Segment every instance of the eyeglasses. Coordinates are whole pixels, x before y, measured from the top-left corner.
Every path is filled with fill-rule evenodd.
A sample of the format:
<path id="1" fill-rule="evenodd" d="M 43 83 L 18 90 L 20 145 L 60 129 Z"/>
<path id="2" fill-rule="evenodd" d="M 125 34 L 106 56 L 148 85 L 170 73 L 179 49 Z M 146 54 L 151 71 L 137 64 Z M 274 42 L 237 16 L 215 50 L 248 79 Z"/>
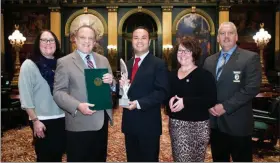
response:
<path id="1" fill-rule="evenodd" d="M 77 37 L 82 41 L 84 41 L 88 40 L 90 42 L 96 42 L 96 40 L 92 37 L 86 37 L 80 36 L 82 37 Z"/>
<path id="2" fill-rule="evenodd" d="M 41 43 L 47 44 L 48 43 L 52 44 L 56 42 L 55 41 L 54 39 L 48 39 L 50 40 L 46 39 L 40 39 Z"/>
<path id="3" fill-rule="evenodd" d="M 186 53 L 191 53 L 191 51 L 187 49 L 186 50 L 178 49 L 178 53 L 182 54 L 183 53 L 188 54 Z"/>

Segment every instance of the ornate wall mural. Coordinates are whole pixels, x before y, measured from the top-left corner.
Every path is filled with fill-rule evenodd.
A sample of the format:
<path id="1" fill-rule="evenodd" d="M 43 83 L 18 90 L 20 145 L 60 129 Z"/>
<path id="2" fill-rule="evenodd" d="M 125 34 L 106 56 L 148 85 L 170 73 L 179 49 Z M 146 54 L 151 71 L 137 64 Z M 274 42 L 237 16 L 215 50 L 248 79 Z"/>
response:
<path id="1" fill-rule="evenodd" d="M 198 39 L 201 45 L 203 53 L 202 51 L 202 54 L 203 56 L 211 54 L 210 53 L 210 28 L 209 24 L 205 18 L 202 15 L 190 13 L 188 14 L 187 14 L 180 19 L 177 25 L 176 39 L 177 43 L 179 43 L 181 38 L 185 36 L 192 36 Z"/>

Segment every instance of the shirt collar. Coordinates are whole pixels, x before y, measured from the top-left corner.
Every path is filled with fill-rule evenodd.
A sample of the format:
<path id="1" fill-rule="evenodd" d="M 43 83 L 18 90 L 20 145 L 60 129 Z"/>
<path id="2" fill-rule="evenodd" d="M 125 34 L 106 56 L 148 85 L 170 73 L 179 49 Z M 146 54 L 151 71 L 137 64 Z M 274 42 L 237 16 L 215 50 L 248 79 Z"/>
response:
<path id="1" fill-rule="evenodd" d="M 80 55 L 83 60 L 87 58 L 85 57 L 88 55 L 90 55 L 90 58 L 92 58 L 92 52 L 88 54 L 87 54 L 84 53 L 78 50 L 76 50 L 79 55 Z"/>
<path id="2" fill-rule="evenodd" d="M 232 48 L 227 52 L 226 52 L 222 50 L 221 51 L 221 55 L 225 54 L 226 53 L 229 55 L 227 56 L 231 56 L 237 47 L 237 45 L 236 45 Z"/>
<path id="3" fill-rule="evenodd" d="M 144 60 L 144 59 L 149 53 L 149 51 L 140 56 L 136 56 L 135 54 L 135 58 L 140 58 L 141 59 L 140 62 Z"/>

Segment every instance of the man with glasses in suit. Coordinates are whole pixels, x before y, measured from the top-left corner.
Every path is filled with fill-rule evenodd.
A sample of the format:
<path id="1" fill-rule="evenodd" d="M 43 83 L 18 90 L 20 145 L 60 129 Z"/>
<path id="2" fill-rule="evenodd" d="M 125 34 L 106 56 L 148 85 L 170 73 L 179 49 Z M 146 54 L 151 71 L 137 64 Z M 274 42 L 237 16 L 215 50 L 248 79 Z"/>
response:
<path id="1" fill-rule="evenodd" d="M 102 110 L 97 111 L 89 109 L 89 107 L 95 107 L 92 105 L 87 103 L 87 97 L 84 73 L 84 69 L 97 68 L 108 68 L 109 73 L 103 75 L 103 83 L 107 83 L 113 85 L 113 79 L 111 67 L 106 57 L 103 56 L 92 51 L 93 48 L 96 42 L 96 32 L 91 26 L 84 25 L 79 27 L 76 33 L 75 39 L 77 48 L 74 52 L 58 60 L 55 77 L 54 90 L 54 99 L 59 106 L 65 111 L 67 136 L 67 148 L 66 150 L 68 162 L 106 162 L 107 152 L 108 126 L 108 120 L 112 121 L 112 109 Z"/>

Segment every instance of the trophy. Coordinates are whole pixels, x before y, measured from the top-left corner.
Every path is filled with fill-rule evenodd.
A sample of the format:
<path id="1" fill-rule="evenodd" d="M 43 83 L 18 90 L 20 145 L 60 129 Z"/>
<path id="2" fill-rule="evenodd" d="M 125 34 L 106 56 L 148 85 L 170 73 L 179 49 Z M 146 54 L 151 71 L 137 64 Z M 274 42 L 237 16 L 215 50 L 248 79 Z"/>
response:
<path id="1" fill-rule="evenodd" d="M 128 71 L 125 63 L 122 58 L 121 60 L 120 58 L 120 65 L 121 75 L 121 79 L 125 81 L 125 82 L 122 87 L 121 90 L 122 88 L 122 96 L 120 100 L 119 98 L 119 105 L 123 107 L 127 107 L 129 106 L 128 102 L 130 101 L 128 98 L 127 93 L 130 87 L 130 84 L 128 80 Z"/>

